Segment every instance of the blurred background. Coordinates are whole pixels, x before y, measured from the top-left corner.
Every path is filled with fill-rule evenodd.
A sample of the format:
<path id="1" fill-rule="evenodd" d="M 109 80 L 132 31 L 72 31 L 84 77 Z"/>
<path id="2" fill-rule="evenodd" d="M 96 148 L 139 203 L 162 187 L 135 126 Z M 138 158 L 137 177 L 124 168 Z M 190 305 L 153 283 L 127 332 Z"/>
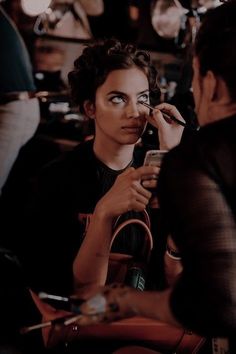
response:
<path id="1" fill-rule="evenodd" d="M 72 106 L 69 100 L 67 74 L 72 69 L 74 61 L 83 50 L 84 44 L 97 38 L 114 37 L 136 44 L 139 48 L 148 50 L 154 64 L 158 70 L 163 100 L 173 103 L 177 106 L 187 121 L 194 121 L 193 104 L 191 89 L 192 72 L 191 67 L 191 47 L 202 18 L 207 10 L 220 4 L 217 0 L 52 0 L 4 0 L 1 4 L 17 26 L 24 39 L 32 61 L 35 82 L 40 99 L 41 120 L 38 133 L 56 139 L 63 139 L 64 148 L 72 146 L 93 133 L 92 128 L 85 118 L 79 114 L 77 108 Z M 152 131 L 147 131 L 147 136 L 151 139 Z"/>

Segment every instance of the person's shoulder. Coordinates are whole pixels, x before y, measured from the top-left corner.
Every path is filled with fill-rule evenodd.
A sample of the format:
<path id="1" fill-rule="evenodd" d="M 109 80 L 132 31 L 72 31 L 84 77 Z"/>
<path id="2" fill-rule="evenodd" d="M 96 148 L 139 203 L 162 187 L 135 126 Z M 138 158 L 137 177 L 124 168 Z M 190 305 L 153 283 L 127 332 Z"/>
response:
<path id="1" fill-rule="evenodd" d="M 89 159 L 93 158 L 94 154 L 93 153 L 93 141 L 87 141 L 79 144 L 71 150 L 63 152 L 60 156 L 49 163 L 46 167 L 46 168 L 50 169 L 51 168 L 58 168 L 66 166 L 69 168 L 70 166 L 72 167 L 76 167 L 78 162 L 79 163 L 85 162 Z"/>
<path id="2" fill-rule="evenodd" d="M 235 163 L 236 145 L 235 141 L 236 129 L 236 116 L 232 116 L 207 125 L 201 128 L 191 139 L 187 139 L 181 143 L 167 154 L 163 162 L 163 166 L 166 165 L 165 169 L 200 169 L 206 172 L 216 179 L 221 170 L 223 172 L 227 164 L 227 169 L 235 168 L 236 162 Z"/>
<path id="3" fill-rule="evenodd" d="M 236 116 L 231 116 L 207 125 L 201 128 L 198 133 L 194 148 L 195 154 L 198 154 L 202 159 L 207 160 L 222 160 L 222 158 L 225 154 L 227 155 L 231 154 L 235 155 L 236 151 L 235 137 L 236 133 Z"/>
<path id="4" fill-rule="evenodd" d="M 167 166 L 171 165 L 175 168 L 180 168 L 181 165 L 186 163 L 187 160 L 191 161 L 192 157 L 193 156 L 196 144 L 196 135 L 192 136 L 191 137 L 180 142 L 180 144 L 173 148 L 165 155 L 162 163 L 162 167 L 167 165 Z"/>
<path id="5" fill-rule="evenodd" d="M 201 139 L 201 141 L 209 141 L 209 145 L 212 144 L 217 144 L 217 146 L 220 141 L 224 141 L 226 139 L 234 139 L 236 130 L 236 115 L 232 115 L 234 116 L 227 117 L 223 119 L 214 122 L 210 124 L 208 124 L 199 130 L 199 139 Z"/>

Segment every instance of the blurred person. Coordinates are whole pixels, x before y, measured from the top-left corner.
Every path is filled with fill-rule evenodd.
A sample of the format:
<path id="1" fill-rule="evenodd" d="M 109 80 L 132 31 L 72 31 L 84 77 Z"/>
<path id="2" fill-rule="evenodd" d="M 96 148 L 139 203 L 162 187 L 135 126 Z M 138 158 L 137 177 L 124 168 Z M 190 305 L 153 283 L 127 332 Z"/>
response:
<path id="1" fill-rule="evenodd" d="M 197 330 L 217 336 L 232 336 L 235 331 L 235 294 L 234 280 L 236 269 L 235 247 L 236 243 L 235 210 L 234 193 L 236 182 L 234 177 L 235 165 L 234 161 L 235 145 L 234 140 L 236 105 L 235 74 L 234 65 L 235 59 L 236 27 L 234 19 L 236 12 L 236 3 L 232 1 L 207 12 L 198 33 L 194 47 L 193 70 L 193 79 L 192 83 L 196 114 L 201 127 L 199 132 L 192 141 L 188 141 L 172 151 L 163 165 L 159 188 L 160 201 L 164 215 L 170 215 L 168 225 L 173 238 L 182 256 L 183 272 L 171 297 L 172 310 L 176 318 L 187 326 Z M 170 195 L 175 204 L 167 206 Z M 175 167 L 175 173 L 169 173 Z"/>
<path id="2" fill-rule="evenodd" d="M 60 12 L 60 15 L 57 19 L 56 15 L 49 14 L 47 19 L 49 20 L 46 24 L 45 22 L 47 33 L 55 36 L 73 38 L 85 39 L 89 39 L 93 36 L 89 25 L 88 16 L 98 16 L 102 14 L 104 10 L 103 0 L 70 0 L 66 1 L 62 0 L 53 0 L 51 7 L 54 11 Z"/>
<path id="3" fill-rule="evenodd" d="M 72 70 L 74 61 L 82 51 L 84 42 L 90 41 L 93 37 L 88 17 L 91 19 L 95 19 L 103 14 L 104 10 L 103 0 L 54 0 L 49 8 L 53 11 L 41 14 L 36 22 L 35 28 L 36 32 L 49 34 L 52 37 L 49 39 L 42 37 L 37 38 L 36 43 L 38 50 L 43 50 L 50 49 L 55 52 L 60 53 L 63 61 L 62 65 L 60 65 L 61 77 L 65 85 L 68 86 L 67 79 L 68 72 Z M 44 60 L 42 63 L 47 71 L 51 71 L 48 61 Z M 78 44 L 72 41 L 78 39 Z M 65 37 L 66 41 L 62 41 Z"/>
<path id="4" fill-rule="evenodd" d="M 164 38 L 157 33 L 152 24 L 152 11 L 155 5 L 156 1 L 152 0 L 130 0 L 130 4 L 132 9 L 132 13 L 131 17 L 132 17 L 135 24 L 137 33 L 136 36 L 136 43 L 139 48 L 156 52 L 158 51 L 168 53 L 176 53 L 178 48 L 176 46 L 174 38 L 167 38 L 169 39 Z"/>
<path id="5" fill-rule="evenodd" d="M 1 48 L 0 65 L 0 157 L 0 196 L 3 187 L 7 179 L 11 169 L 18 155 L 20 149 L 34 134 L 38 126 L 40 117 L 38 100 L 35 96 L 35 88 L 30 60 L 27 50 L 18 30 L 0 4 L 0 44 Z"/>
<path id="6" fill-rule="evenodd" d="M 142 315 L 187 328 L 205 336 L 214 337 L 226 337 L 230 339 L 231 353 L 235 353 L 236 309 L 236 289 L 235 285 L 236 269 L 236 206 L 235 202 L 236 170 L 235 158 L 236 148 L 235 142 L 236 124 L 236 73 L 235 69 L 236 49 L 236 1 L 231 1 L 211 10 L 206 14 L 196 38 L 193 63 L 193 91 L 196 111 L 201 128 L 194 138 L 182 142 L 165 156 L 158 181 L 158 196 L 162 213 L 176 246 L 167 250 L 174 257 L 182 262 L 183 269 L 173 285 L 161 292 L 141 292 L 121 286 L 110 286 L 101 291 L 99 296 L 95 291 L 98 306 L 103 304 L 103 311 L 97 313 L 97 306 L 91 307 L 92 301 L 88 301 L 81 306 L 81 311 L 95 316 L 85 317 L 80 324 L 103 321 L 104 317 L 106 321 L 136 315 Z"/>

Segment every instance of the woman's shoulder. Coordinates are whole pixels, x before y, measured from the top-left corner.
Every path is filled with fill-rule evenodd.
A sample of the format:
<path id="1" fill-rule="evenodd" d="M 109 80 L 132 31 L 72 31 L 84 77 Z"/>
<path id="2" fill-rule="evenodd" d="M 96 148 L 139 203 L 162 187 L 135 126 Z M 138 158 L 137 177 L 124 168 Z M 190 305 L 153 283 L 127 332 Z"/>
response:
<path id="1" fill-rule="evenodd" d="M 79 182 L 80 180 L 88 177 L 95 174 L 93 172 L 95 169 L 95 159 L 92 146 L 93 146 L 93 142 L 91 141 L 80 144 L 72 150 L 62 153 L 60 156 L 46 164 L 42 169 L 39 176 L 40 180 L 47 184 L 64 185 L 71 185 L 75 181 Z"/>
<path id="2" fill-rule="evenodd" d="M 89 158 L 94 157 L 93 148 L 94 140 L 87 140 L 89 141 L 85 141 L 79 144 L 73 149 L 71 153 L 75 156 L 80 159 L 85 159 Z"/>
<path id="3" fill-rule="evenodd" d="M 93 159 L 94 159 L 93 146 L 93 142 L 91 141 L 87 141 L 78 145 L 72 150 L 63 152 L 60 156 L 53 160 L 48 163 L 44 166 L 44 170 L 47 171 L 59 170 L 72 169 L 77 169 L 81 170 L 80 165 L 81 163 L 85 164 Z"/>

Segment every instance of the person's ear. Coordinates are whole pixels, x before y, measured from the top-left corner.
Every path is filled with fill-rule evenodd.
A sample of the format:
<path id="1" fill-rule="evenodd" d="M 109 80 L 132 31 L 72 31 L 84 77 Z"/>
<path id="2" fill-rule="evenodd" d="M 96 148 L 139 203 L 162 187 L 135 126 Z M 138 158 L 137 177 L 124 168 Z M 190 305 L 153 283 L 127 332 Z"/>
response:
<path id="1" fill-rule="evenodd" d="M 84 103 L 83 107 L 86 115 L 90 118 L 93 119 L 95 118 L 95 106 L 93 102 L 88 100 L 87 99 Z"/>
<path id="2" fill-rule="evenodd" d="M 206 89 L 205 91 L 208 98 L 209 102 L 213 102 L 217 99 L 218 95 L 218 91 L 217 93 L 218 87 L 218 80 L 214 73 L 213 72 L 209 70 L 206 75 L 205 80 L 206 85 Z"/>

